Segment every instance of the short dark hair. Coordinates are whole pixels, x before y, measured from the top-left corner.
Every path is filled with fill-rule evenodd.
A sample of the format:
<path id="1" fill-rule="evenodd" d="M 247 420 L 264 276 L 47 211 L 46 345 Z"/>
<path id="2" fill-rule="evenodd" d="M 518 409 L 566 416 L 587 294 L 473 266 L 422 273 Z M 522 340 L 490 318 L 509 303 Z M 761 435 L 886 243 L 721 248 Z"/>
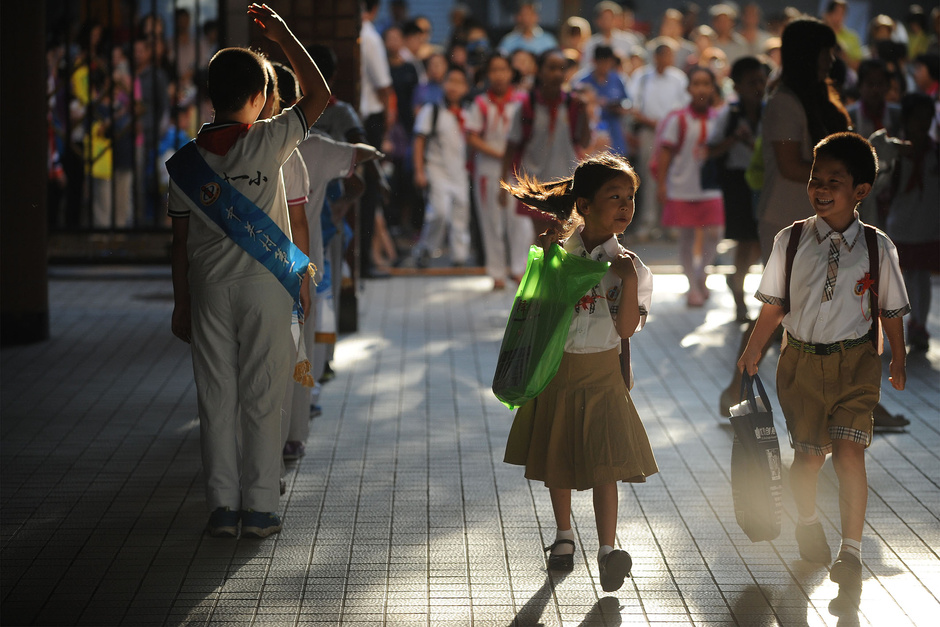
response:
<path id="1" fill-rule="evenodd" d="M 884 60 L 876 58 L 861 60 L 857 70 L 857 79 L 856 83 L 860 85 L 866 81 L 872 74 L 879 72 L 883 74 L 886 79 L 890 76 L 890 72 Z"/>
<path id="2" fill-rule="evenodd" d="M 411 19 L 406 22 L 401 26 L 402 34 L 405 38 L 406 37 L 418 34 L 423 34 L 424 30 L 420 27 L 415 19 Z"/>
<path id="3" fill-rule="evenodd" d="M 615 54 L 613 48 L 608 45 L 599 45 L 595 48 L 593 57 L 595 61 L 598 60 L 611 59 L 615 58 Z"/>
<path id="4" fill-rule="evenodd" d="M 907 121 L 917 112 L 922 111 L 929 116 L 933 115 L 935 108 L 934 100 L 929 96 L 925 94 L 917 92 L 913 92 L 904 95 L 900 100 L 901 108 L 902 120 Z"/>
<path id="5" fill-rule="evenodd" d="M 308 52 L 315 63 L 318 67 L 324 79 L 328 82 L 334 77 L 338 60 L 335 51 L 329 46 L 318 44 L 308 46 Z"/>
<path id="6" fill-rule="evenodd" d="M 277 80 L 277 86 L 281 110 L 290 106 L 300 97 L 300 92 L 295 73 L 290 68 L 279 62 L 272 62 Z"/>
<path id="7" fill-rule="evenodd" d="M 381 0 L 361 0 L 366 12 L 370 12 L 378 6 Z"/>
<path id="8" fill-rule="evenodd" d="M 468 73 L 466 69 L 460 65 L 454 64 L 449 64 L 447 69 L 445 73 L 445 77 L 451 73 L 456 71 L 463 75 L 464 79 L 469 79 Z"/>
<path id="9" fill-rule="evenodd" d="M 912 61 L 913 64 L 921 64 L 925 66 L 932 80 L 936 81 L 940 79 L 940 55 L 927 53 L 923 53 L 916 56 Z"/>
<path id="10" fill-rule="evenodd" d="M 731 68 L 730 75 L 733 82 L 740 82 L 747 73 L 755 71 L 762 71 L 766 74 L 766 67 L 761 60 L 754 56 L 746 56 L 740 58 L 734 62 Z"/>
<path id="11" fill-rule="evenodd" d="M 267 85 L 267 78 L 264 66 L 264 59 L 256 52 L 247 48 L 232 47 L 219 50 L 210 61 L 207 73 L 207 86 L 210 99 L 216 112 L 230 113 L 240 110 L 248 102 L 249 98 L 260 92 L 265 92 Z"/>
<path id="12" fill-rule="evenodd" d="M 822 157 L 833 159 L 844 165 L 853 179 L 853 185 L 870 184 L 874 183 L 878 168 L 878 160 L 876 152 L 868 140 L 854 132 L 839 132 L 826 137 L 814 146 L 814 161 Z"/>

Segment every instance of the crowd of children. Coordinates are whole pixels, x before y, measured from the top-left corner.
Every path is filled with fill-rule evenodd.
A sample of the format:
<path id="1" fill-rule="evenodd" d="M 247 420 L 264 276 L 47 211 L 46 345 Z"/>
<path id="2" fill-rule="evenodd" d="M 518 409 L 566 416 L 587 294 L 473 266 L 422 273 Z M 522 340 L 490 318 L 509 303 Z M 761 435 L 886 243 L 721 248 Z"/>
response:
<path id="1" fill-rule="evenodd" d="M 759 250 L 752 165 L 777 147 L 758 149 L 769 60 L 746 52 L 755 41 L 726 28 L 734 9 L 712 9 L 716 32 L 711 43 L 732 63 L 729 74 L 702 60 L 722 58 L 702 45 L 688 54 L 686 72 L 669 71 L 680 43 L 663 38 L 650 44 L 655 64 L 632 79 L 621 75 L 643 38 L 617 28 L 627 23 L 620 4 L 600 2 L 597 11 L 599 37 L 581 38 L 592 55 L 579 75 L 576 55 L 547 43 L 550 35 L 532 26 L 533 5 L 525 3 L 517 29 L 503 40 L 537 55 L 527 83 L 513 73 L 525 64 L 500 51 L 473 56 L 469 41 L 455 41 L 448 59 L 432 52 L 419 72 L 423 28 L 415 21 L 399 26 L 403 41 L 393 54 L 410 88 L 377 85 L 376 99 L 412 92 L 413 122 L 410 145 L 396 148 L 399 168 L 409 168 L 423 201 L 422 226 L 411 256 L 421 266 L 445 254 L 456 265 L 472 262 L 471 207 L 475 204 L 487 269 L 497 290 L 522 274 L 531 242 L 611 264 L 608 272 L 575 307 L 559 371 L 544 392 L 518 409 L 504 457 L 549 488 L 557 528 L 547 567 L 572 570 L 571 491 L 592 489 L 599 545 L 598 567 L 603 590 L 618 590 L 633 568 L 630 554 L 616 545 L 619 481 L 641 482 L 659 470 L 630 394 L 632 378 L 624 342 L 645 325 L 652 299 L 653 273 L 618 240 L 634 219 L 642 179 L 624 153 L 645 159 L 665 230 L 677 229 L 690 306 L 701 306 L 709 294 L 705 276 L 724 228 L 741 249 L 730 285 L 743 320 L 743 277 Z M 385 156 L 364 142 L 365 130 L 350 106 L 330 96 L 335 60 L 328 49 L 305 50 L 278 15 L 265 5 L 252 4 L 247 11 L 264 36 L 281 46 L 291 69 L 244 48 L 223 48 L 207 65 L 207 86 L 216 118 L 166 162 L 173 237 L 174 335 L 192 345 L 211 536 L 264 538 L 281 530 L 278 502 L 283 461 L 301 457 L 318 394 L 310 389 L 324 373 L 336 330 L 334 295 L 343 275 L 344 213 L 364 189 L 354 167 Z M 880 389 L 882 336 L 891 343 L 890 383 L 900 391 L 906 386 L 904 315 L 912 313 L 907 340 L 916 350 L 926 346 L 931 274 L 938 264 L 936 96 L 913 91 L 892 108 L 887 98 L 893 74 L 886 61 L 857 63 L 860 99 L 853 110 L 856 127 L 873 129 L 871 142 L 855 132 L 826 133 L 813 143 L 800 220 L 774 232 L 757 296 L 763 305 L 737 367 L 753 375 L 775 329 L 782 323 L 786 335 L 777 370 L 777 390 L 796 457 L 790 475 L 799 516 L 796 535 L 801 557 L 828 565 L 832 555 L 815 511 L 817 476 L 829 452 L 839 480 L 842 542 L 829 576 L 841 587 L 835 610 L 858 607 L 862 579 L 861 544 L 867 492 L 864 463 Z M 824 29 L 829 36 L 813 53 L 823 100 L 850 119 L 830 94 L 828 77 L 837 31 L 817 20 L 796 19 L 784 31 L 784 60 L 794 31 Z M 879 197 L 870 212 L 889 235 L 858 220 L 868 197 Z M 807 111 L 808 125 L 823 124 L 825 113 Z M 392 109 L 387 121 L 407 119 Z M 671 92 L 673 108 L 661 106 Z"/>

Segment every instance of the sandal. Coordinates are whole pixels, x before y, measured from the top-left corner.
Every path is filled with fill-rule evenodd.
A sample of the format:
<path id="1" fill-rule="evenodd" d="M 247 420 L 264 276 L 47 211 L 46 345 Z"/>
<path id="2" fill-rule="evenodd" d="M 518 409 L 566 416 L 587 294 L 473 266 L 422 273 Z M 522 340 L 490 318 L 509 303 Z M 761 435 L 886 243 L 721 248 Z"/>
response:
<path id="1" fill-rule="evenodd" d="M 571 572 L 573 569 L 573 553 L 567 554 L 554 554 L 550 553 L 548 557 L 548 570 Z M 560 539 L 555 541 L 552 545 L 544 548 L 545 552 L 551 552 L 559 545 L 567 544 L 575 548 L 575 541 L 567 539 Z"/>

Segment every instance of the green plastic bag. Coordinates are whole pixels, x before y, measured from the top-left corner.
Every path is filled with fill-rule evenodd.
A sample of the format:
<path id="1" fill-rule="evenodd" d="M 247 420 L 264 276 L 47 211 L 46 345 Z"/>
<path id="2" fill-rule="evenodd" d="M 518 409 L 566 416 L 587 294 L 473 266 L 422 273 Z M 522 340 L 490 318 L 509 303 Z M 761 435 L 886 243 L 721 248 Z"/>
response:
<path id="1" fill-rule="evenodd" d="M 562 356 L 575 305 L 606 273 L 610 264 L 567 254 L 558 244 L 553 244 L 546 255 L 540 246 L 534 245 L 530 248 L 527 267 L 516 294 L 502 341 L 492 388 L 497 398 L 510 409 L 515 409 L 542 392 L 557 372 Z"/>

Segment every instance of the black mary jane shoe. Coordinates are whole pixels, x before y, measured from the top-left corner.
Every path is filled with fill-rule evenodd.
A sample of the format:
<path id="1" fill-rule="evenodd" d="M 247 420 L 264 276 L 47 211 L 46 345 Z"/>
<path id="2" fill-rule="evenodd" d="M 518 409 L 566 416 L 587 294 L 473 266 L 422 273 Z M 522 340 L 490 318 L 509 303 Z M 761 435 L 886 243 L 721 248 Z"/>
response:
<path id="1" fill-rule="evenodd" d="M 559 539 L 549 546 L 543 549 L 549 553 L 548 560 L 548 570 L 557 571 L 569 572 L 573 570 L 573 553 L 567 554 L 553 554 L 551 553 L 558 545 L 569 544 L 574 550 L 575 546 L 574 540 L 564 539 Z"/>

